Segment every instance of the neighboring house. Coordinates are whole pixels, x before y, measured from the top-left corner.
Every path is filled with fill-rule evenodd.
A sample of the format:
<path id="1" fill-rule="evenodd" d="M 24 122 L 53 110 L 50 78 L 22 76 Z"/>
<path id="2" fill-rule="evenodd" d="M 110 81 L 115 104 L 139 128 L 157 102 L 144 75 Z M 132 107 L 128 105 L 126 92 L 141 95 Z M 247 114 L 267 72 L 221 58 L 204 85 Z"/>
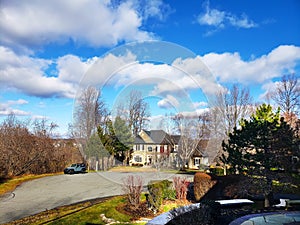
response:
<path id="1" fill-rule="evenodd" d="M 209 157 L 207 153 L 205 152 L 208 142 L 207 140 L 201 140 L 198 145 L 198 147 L 194 150 L 190 159 L 189 160 L 188 167 L 192 169 L 198 169 L 203 165 L 208 166 L 209 164 Z"/>
<path id="2" fill-rule="evenodd" d="M 167 167 L 181 167 L 181 163 L 178 154 L 178 150 L 180 147 L 180 135 L 168 135 L 165 131 L 161 130 L 152 130 L 150 131 L 142 130 L 136 138 L 133 147 L 133 151 L 131 156 L 130 165 L 152 165 L 160 163 Z M 192 168 L 199 168 L 199 165 L 202 164 L 208 165 L 208 159 L 207 155 L 203 153 L 207 144 L 199 144 L 199 147 L 194 152 L 190 160 L 189 166 Z"/>
<path id="3" fill-rule="evenodd" d="M 171 154 L 175 151 L 178 145 L 172 138 L 172 137 L 162 130 L 154 130 L 148 131 L 142 130 L 139 135 L 135 137 L 133 148 L 132 158 L 130 161 L 130 165 L 151 165 L 169 158 Z"/>

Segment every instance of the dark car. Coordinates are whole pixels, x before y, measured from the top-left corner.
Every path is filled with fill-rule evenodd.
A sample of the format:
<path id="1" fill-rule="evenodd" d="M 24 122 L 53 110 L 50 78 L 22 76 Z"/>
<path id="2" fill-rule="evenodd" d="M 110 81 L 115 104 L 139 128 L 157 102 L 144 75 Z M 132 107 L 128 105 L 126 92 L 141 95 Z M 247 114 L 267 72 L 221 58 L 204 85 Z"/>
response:
<path id="1" fill-rule="evenodd" d="M 84 173 L 88 170 L 86 170 L 86 165 L 83 163 L 75 163 L 73 164 L 68 167 L 64 169 L 64 174 L 71 174 L 80 173 Z"/>

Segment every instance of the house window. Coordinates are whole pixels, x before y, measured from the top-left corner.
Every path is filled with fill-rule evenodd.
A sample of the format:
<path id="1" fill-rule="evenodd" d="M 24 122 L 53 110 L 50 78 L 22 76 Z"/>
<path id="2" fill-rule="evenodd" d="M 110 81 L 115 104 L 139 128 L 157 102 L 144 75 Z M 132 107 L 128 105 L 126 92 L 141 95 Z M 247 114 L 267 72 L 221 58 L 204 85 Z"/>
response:
<path id="1" fill-rule="evenodd" d="M 149 146 L 148 148 L 148 152 L 152 152 L 152 146 Z"/>
<path id="2" fill-rule="evenodd" d="M 142 162 L 142 157 L 138 155 L 134 157 L 134 161 L 137 162 Z"/>
<path id="3" fill-rule="evenodd" d="M 194 165 L 198 166 L 199 164 L 200 166 L 200 158 L 195 158 L 194 161 Z"/>
<path id="4" fill-rule="evenodd" d="M 140 144 L 141 145 L 136 145 L 136 150 L 139 151 L 143 151 L 144 149 L 144 145 Z"/>

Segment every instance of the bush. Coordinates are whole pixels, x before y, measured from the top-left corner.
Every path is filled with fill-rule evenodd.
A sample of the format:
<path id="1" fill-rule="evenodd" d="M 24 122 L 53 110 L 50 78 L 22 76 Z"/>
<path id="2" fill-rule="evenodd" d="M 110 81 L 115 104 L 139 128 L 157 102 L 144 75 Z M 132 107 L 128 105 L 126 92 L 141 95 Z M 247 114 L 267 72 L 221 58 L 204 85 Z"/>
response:
<path id="1" fill-rule="evenodd" d="M 201 198 L 213 187 L 216 182 L 217 181 L 212 180 L 210 175 L 203 173 L 199 172 L 194 175 L 194 193 L 195 199 L 196 201 L 200 201 Z"/>
<path id="2" fill-rule="evenodd" d="M 189 182 L 186 178 L 176 177 L 174 177 L 173 180 L 174 187 L 176 192 L 176 198 L 180 200 L 185 200 L 187 195 L 188 188 Z"/>
<path id="3" fill-rule="evenodd" d="M 174 199 L 175 195 L 175 191 L 172 188 L 172 182 L 167 180 L 162 180 L 164 181 L 153 181 L 149 182 L 148 187 L 149 194 L 148 197 L 148 204 L 151 210 L 155 211 L 156 213 L 159 209 L 164 199 Z"/>
<path id="4" fill-rule="evenodd" d="M 148 204 L 150 208 L 150 209 L 156 213 L 159 209 L 162 203 L 163 199 L 163 186 L 161 182 L 150 182 L 148 185 L 149 196 L 148 200 Z"/>
<path id="5" fill-rule="evenodd" d="M 163 193 L 163 199 L 165 199 L 174 200 L 176 197 L 176 193 L 173 187 L 173 183 L 171 181 L 167 180 L 162 180 L 164 181 L 161 181 Z"/>
<path id="6" fill-rule="evenodd" d="M 140 202 L 140 198 L 143 188 L 143 184 L 142 177 L 138 176 L 129 175 L 126 179 L 123 180 L 123 190 L 127 197 L 128 202 L 133 206 L 137 208 L 139 206 Z"/>
<path id="7" fill-rule="evenodd" d="M 209 170 L 212 174 L 220 176 L 223 176 L 224 174 L 224 168 L 220 167 L 213 167 L 215 168 L 210 168 Z"/>

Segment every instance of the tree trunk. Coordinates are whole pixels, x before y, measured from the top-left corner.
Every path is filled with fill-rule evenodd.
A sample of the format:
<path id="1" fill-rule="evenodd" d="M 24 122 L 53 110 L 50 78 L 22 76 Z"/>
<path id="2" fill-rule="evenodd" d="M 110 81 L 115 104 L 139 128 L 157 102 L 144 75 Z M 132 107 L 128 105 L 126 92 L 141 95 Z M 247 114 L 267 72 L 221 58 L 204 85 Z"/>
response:
<path id="1" fill-rule="evenodd" d="M 265 208 L 269 208 L 273 205 L 274 201 L 274 197 L 273 192 L 265 192 L 264 197 L 265 198 L 264 202 L 264 206 Z"/>
<path id="2" fill-rule="evenodd" d="M 266 189 L 264 195 L 265 199 L 264 203 L 264 207 L 267 208 L 271 207 L 274 203 L 273 187 L 272 186 L 272 178 L 271 180 L 268 176 L 267 179 L 267 184 Z"/>

